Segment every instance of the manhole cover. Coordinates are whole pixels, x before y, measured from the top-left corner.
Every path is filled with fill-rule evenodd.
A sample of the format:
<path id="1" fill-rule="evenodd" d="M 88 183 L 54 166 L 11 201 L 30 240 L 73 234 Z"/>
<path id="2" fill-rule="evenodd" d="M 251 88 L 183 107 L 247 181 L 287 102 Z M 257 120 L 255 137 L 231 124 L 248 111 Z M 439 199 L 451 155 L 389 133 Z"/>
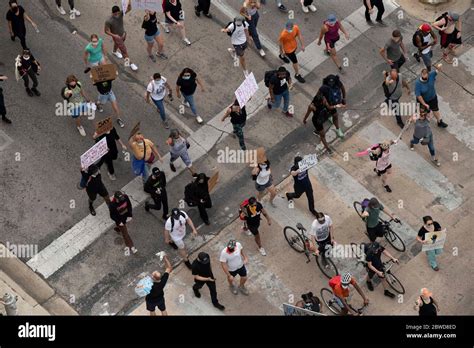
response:
<path id="1" fill-rule="evenodd" d="M 7 134 L 0 130 L 0 151 L 2 151 L 8 147 L 12 142 L 13 144 L 13 139 L 8 136 Z"/>

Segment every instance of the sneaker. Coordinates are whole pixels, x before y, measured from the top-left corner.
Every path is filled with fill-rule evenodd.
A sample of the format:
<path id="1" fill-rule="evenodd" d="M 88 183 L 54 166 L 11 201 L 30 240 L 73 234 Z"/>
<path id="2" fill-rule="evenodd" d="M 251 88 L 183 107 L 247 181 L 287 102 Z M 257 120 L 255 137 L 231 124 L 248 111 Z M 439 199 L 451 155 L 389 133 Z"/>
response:
<path id="1" fill-rule="evenodd" d="M 146 212 L 149 212 L 150 210 L 149 203 L 147 202 L 145 202 L 145 204 L 144 208 Z"/>
<path id="2" fill-rule="evenodd" d="M 382 20 L 378 20 L 376 21 L 380 26 L 384 27 L 387 27 L 388 25 Z"/>
<path id="3" fill-rule="evenodd" d="M 203 121 L 203 120 L 200 116 L 196 116 L 196 120 L 200 125 Z"/>
<path id="4" fill-rule="evenodd" d="M 86 133 L 83 127 L 84 126 L 78 126 L 77 128 L 80 134 L 85 137 L 86 135 Z"/>
<path id="5" fill-rule="evenodd" d="M 199 290 L 197 290 L 193 288 L 194 295 L 198 298 L 201 298 L 201 294 L 200 294 Z"/>
<path id="6" fill-rule="evenodd" d="M 190 108 L 190 106 L 189 102 L 188 102 L 184 100 L 180 103 L 183 105 L 188 108 Z"/>
<path id="7" fill-rule="evenodd" d="M 312 12 L 316 12 L 317 10 L 316 6 L 315 6 L 312 4 L 308 6 L 310 11 Z"/>
<path id="8" fill-rule="evenodd" d="M 133 71 L 137 71 L 138 70 L 138 66 L 136 64 L 132 63 L 131 62 L 130 67 Z"/>
<path id="9" fill-rule="evenodd" d="M 313 130 L 313 134 L 317 136 L 319 136 L 319 133 L 315 130 Z"/>
<path id="10" fill-rule="evenodd" d="M 374 291 L 373 283 L 369 281 L 366 282 L 368 290 L 370 291 Z"/>
<path id="11" fill-rule="evenodd" d="M 89 204 L 89 207 L 90 213 L 92 216 L 96 216 L 96 212 L 92 204 Z"/>
<path id="12" fill-rule="evenodd" d="M 66 13 L 66 12 L 62 6 L 56 6 L 57 9 L 61 15 L 65 15 Z"/>
<path id="13" fill-rule="evenodd" d="M 122 119 L 118 118 L 117 120 L 117 124 L 122 128 L 124 128 L 125 125 Z"/>
<path id="14" fill-rule="evenodd" d="M 230 289 L 233 294 L 236 295 L 238 294 L 238 290 L 236 286 L 234 285 L 232 285 L 228 287 L 230 288 Z"/>
<path id="15" fill-rule="evenodd" d="M 73 17 L 77 16 L 80 16 L 81 14 L 78 10 L 74 9 L 72 11 L 71 9 L 69 13 L 70 15 L 71 16 L 75 16 Z"/>
<path id="16" fill-rule="evenodd" d="M 266 256 L 267 254 L 264 248 L 263 247 L 259 249 L 259 253 L 260 252 L 262 256 Z"/>
<path id="17" fill-rule="evenodd" d="M 302 5 L 302 9 L 304 13 L 309 13 L 309 9 L 308 6 L 306 6 Z"/>
<path id="18" fill-rule="evenodd" d="M 279 58 L 285 62 L 287 64 L 291 63 L 290 62 L 289 58 L 285 57 L 287 56 L 281 56 L 283 55 L 279 54 Z"/>
<path id="19" fill-rule="evenodd" d="M 165 26 L 165 33 L 169 34 L 170 32 L 169 28 L 167 27 L 169 26 Z"/>
<path id="20" fill-rule="evenodd" d="M 332 149 L 329 148 L 328 147 L 327 152 L 329 155 L 333 155 L 333 153 L 334 153 Z"/>
<path id="21" fill-rule="evenodd" d="M 191 270 L 192 268 L 192 266 L 189 260 L 185 261 L 184 264 L 185 264 L 187 268 Z"/>
<path id="22" fill-rule="evenodd" d="M 402 122 L 397 122 L 398 125 L 402 130 L 405 126 L 406 125 Z"/>
<path id="23" fill-rule="evenodd" d="M 443 128 L 445 128 L 449 126 L 444 122 L 442 121 L 444 120 L 440 120 L 438 123 L 438 127 Z"/>
<path id="24" fill-rule="evenodd" d="M 171 171 L 176 172 L 176 168 L 173 163 L 170 162 L 170 167 Z"/>
<path id="25" fill-rule="evenodd" d="M 244 286 L 239 286 L 239 289 L 241 293 L 247 296 L 249 295 L 249 293 L 248 289 Z"/>
<path id="26" fill-rule="evenodd" d="M 165 120 L 161 122 L 164 124 L 162 125 L 166 128 L 164 129 L 169 129 L 169 127 L 170 129 L 169 124 L 167 120 Z"/>
<path id="27" fill-rule="evenodd" d="M 25 88 L 26 92 L 27 92 L 28 96 L 33 97 L 34 95 L 34 94 L 30 88 Z"/>
<path id="28" fill-rule="evenodd" d="M 135 254 L 139 251 L 134 247 L 130 247 L 132 248 L 130 249 L 133 254 Z"/>
<path id="29" fill-rule="evenodd" d="M 214 18 L 213 17 L 211 13 L 206 13 L 208 14 L 204 13 L 204 17 L 205 16 L 210 19 Z"/>
<path id="30" fill-rule="evenodd" d="M 282 4 L 278 6 L 278 9 L 281 11 L 286 13 L 287 12 L 288 12 L 287 8 Z"/>
<path id="31" fill-rule="evenodd" d="M 166 54 L 162 53 L 156 52 L 156 55 L 160 58 L 166 60 L 168 59 L 168 56 Z"/>
<path id="32" fill-rule="evenodd" d="M 326 49 L 325 48 L 324 53 L 325 55 L 330 56 L 330 52 Z"/>
<path id="33" fill-rule="evenodd" d="M 395 298 L 395 294 L 394 294 L 388 290 L 385 290 L 384 293 L 384 295 L 391 298 Z"/>
<path id="34" fill-rule="evenodd" d="M 122 59 L 123 57 L 123 55 L 118 51 L 114 51 L 112 52 L 118 59 Z"/>
<path id="35" fill-rule="evenodd" d="M 183 39 L 184 43 L 188 46 L 192 44 L 191 43 L 188 38 L 184 38 L 186 39 Z"/>
<path id="36" fill-rule="evenodd" d="M 295 74 L 295 78 L 301 83 L 305 83 L 306 82 L 304 78 L 299 74 Z"/>
<path id="37" fill-rule="evenodd" d="M 272 104 L 270 100 L 271 99 L 267 99 L 267 107 L 270 111 L 272 108 Z"/>
<path id="38" fill-rule="evenodd" d="M 156 57 L 155 59 L 154 55 L 149 55 L 150 60 L 154 63 L 156 62 Z"/>
<path id="39" fill-rule="evenodd" d="M 414 151 L 414 144 L 410 143 L 410 150 L 413 151 Z"/>
<path id="40" fill-rule="evenodd" d="M 437 266 L 432 268 L 434 271 L 439 271 L 439 267 Z"/>
<path id="41" fill-rule="evenodd" d="M 336 133 L 339 138 L 343 138 L 344 136 L 344 134 L 340 128 L 338 128 L 337 130 L 336 128 Z"/>
<path id="42" fill-rule="evenodd" d="M 413 56 L 417 61 L 418 63 L 422 60 L 420 60 L 420 55 L 418 53 L 414 53 Z"/>
<path id="43" fill-rule="evenodd" d="M 389 185 L 385 185 L 384 187 L 386 190 L 386 191 L 390 193 L 391 191 L 392 193 L 392 191 Z"/>
<path id="44" fill-rule="evenodd" d="M 3 116 L 2 119 L 2 121 L 8 124 L 10 124 L 13 122 L 5 116 Z"/>
<path id="45" fill-rule="evenodd" d="M 103 106 L 101 104 L 97 104 L 97 110 L 101 113 L 104 111 Z"/>
<path id="46" fill-rule="evenodd" d="M 220 303 L 216 303 L 215 305 L 214 303 L 214 307 L 222 311 L 225 310 L 225 306 L 221 305 Z"/>
<path id="47" fill-rule="evenodd" d="M 37 89 L 33 87 L 31 90 L 36 96 L 40 96 L 41 94 Z"/>
<path id="48" fill-rule="evenodd" d="M 432 158 L 431 161 L 438 166 L 440 166 L 441 165 L 438 159 L 434 158 Z"/>
<path id="49" fill-rule="evenodd" d="M 108 172 L 107 171 L 108 176 L 111 181 L 115 181 L 117 179 L 115 175 L 116 174 L 112 174 Z"/>
<path id="50" fill-rule="evenodd" d="M 287 111 L 288 112 L 284 112 L 284 113 L 286 117 L 291 118 L 293 117 L 293 114 L 291 112 Z"/>

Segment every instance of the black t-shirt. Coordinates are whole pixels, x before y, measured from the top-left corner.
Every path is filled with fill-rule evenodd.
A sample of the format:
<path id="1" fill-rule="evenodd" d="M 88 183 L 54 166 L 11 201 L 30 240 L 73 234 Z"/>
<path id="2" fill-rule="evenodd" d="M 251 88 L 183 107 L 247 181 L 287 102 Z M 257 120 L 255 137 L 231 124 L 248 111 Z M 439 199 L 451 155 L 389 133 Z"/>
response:
<path id="1" fill-rule="evenodd" d="M 178 78 L 176 84 L 181 87 L 180 88 L 181 93 L 188 96 L 193 95 L 197 87 L 196 79 L 197 75 L 196 73 L 191 73 L 191 77 L 187 80 L 180 77 Z"/>
<path id="2" fill-rule="evenodd" d="M 230 120 L 232 124 L 243 124 L 246 122 L 247 116 L 246 110 L 245 106 L 240 109 L 240 112 L 231 112 L 230 115 Z"/>
<path id="3" fill-rule="evenodd" d="M 384 247 L 380 247 L 377 253 L 373 252 L 369 250 L 366 255 L 366 260 L 367 262 L 371 262 L 373 267 L 375 267 L 377 270 L 382 271 L 383 269 L 383 264 L 381 260 L 381 256 L 383 252 L 385 249 Z"/>
<path id="4" fill-rule="evenodd" d="M 118 150 L 117 146 L 116 141 L 120 139 L 120 138 L 114 126 L 108 135 L 105 133 L 96 138 L 95 142 L 97 143 L 105 137 L 106 139 L 107 145 L 109 149 L 109 152 L 105 155 L 104 156 L 108 155 L 114 157 L 118 154 Z"/>
<path id="5" fill-rule="evenodd" d="M 182 8 L 181 4 L 179 0 L 177 0 L 176 6 L 172 5 L 169 0 L 166 0 L 165 7 L 164 6 L 165 13 L 170 12 L 171 17 L 175 19 L 177 21 L 182 20 L 180 19 L 182 12 Z M 166 16 L 166 20 L 169 21 L 171 20 Z"/>
<path id="6" fill-rule="evenodd" d="M 25 34 L 26 32 L 26 28 L 24 18 L 25 9 L 21 6 L 18 6 L 19 12 L 17 16 L 10 8 L 7 13 L 6 17 L 7 21 L 11 21 L 13 32 L 17 34 Z"/>
<path id="7" fill-rule="evenodd" d="M 164 272 L 159 282 L 153 282 L 153 285 L 150 292 L 146 297 L 145 299 L 148 301 L 155 301 L 162 300 L 164 297 L 164 288 L 169 278 L 169 273 L 165 272 Z"/>
<path id="8" fill-rule="evenodd" d="M 295 186 L 303 187 L 311 185 L 311 183 L 308 175 L 308 171 L 306 170 L 304 171 L 299 173 L 295 176 L 293 176 Z M 296 171 L 299 169 L 298 165 L 295 165 L 290 168 L 290 171 Z"/>
<path id="9" fill-rule="evenodd" d="M 98 174 L 94 177 L 87 174 L 83 172 L 83 173 L 87 178 L 86 191 L 89 193 L 97 193 L 101 192 L 105 190 L 105 187 L 101 179 L 101 175 L 100 173 Z"/>
<path id="10" fill-rule="evenodd" d="M 270 78 L 269 82 L 269 86 L 273 86 L 273 92 L 276 96 L 277 95 L 281 94 L 287 90 L 288 90 L 288 82 L 290 78 L 290 75 L 288 71 L 285 79 L 281 80 L 278 78 L 277 74 L 275 74 Z"/>
<path id="11" fill-rule="evenodd" d="M 316 110 L 313 111 L 313 118 L 325 120 L 329 115 L 326 107 L 324 104 L 323 99 L 325 98 L 324 95 L 318 95 L 319 93 L 313 98 L 312 103 Z"/>
<path id="12" fill-rule="evenodd" d="M 196 275 L 207 278 L 209 277 L 214 279 L 210 263 L 206 264 L 203 264 L 196 259 L 192 264 L 192 275 Z"/>
<path id="13" fill-rule="evenodd" d="M 430 232 L 428 230 L 427 231 L 423 225 L 419 230 L 418 235 L 422 240 L 425 240 L 425 234 Z M 441 231 L 441 227 L 439 223 L 435 221 L 433 221 L 434 225 L 434 231 Z"/>
<path id="14" fill-rule="evenodd" d="M 142 28 L 145 29 L 145 35 L 150 36 L 152 36 L 156 34 L 158 30 L 157 23 L 156 12 L 149 15 L 149 19 L 148 20 L 144 20 L 142 24 Z"/>
<path id="15" fill-rule="evenodd" d="M 255 209 L 255 213 L 252 217 L 251 209 L 253 209 L 249 206 L 247 206 L 247 218 L 246 216 L 247 225 L 254 225 L 252 226 L 258 225 L 260 224 L 261 216 L 261 212 L 263 208 L 262 204 L 258 202 L 257 201 Z"/>
<path id="16" fill-rule="evenodd" d="M 112 88 L 112 80 L 108 80 L 110 81 L 105 81 L 96 83 L 95 85 L 99 93 L 103 95 L 110 92 Z"/>
<path id="17" fill-rule="evenodd" d="M 147 180 L 144 186 L 144 191 L 150 194 L 155 194 L 157 189 L 161 189 L 159 190 L 165 189 L 166 185 L 166 177 L 163 171 L 160 171 L 156 178 L 153 178 L 153 175 L 150 175 Z"/>

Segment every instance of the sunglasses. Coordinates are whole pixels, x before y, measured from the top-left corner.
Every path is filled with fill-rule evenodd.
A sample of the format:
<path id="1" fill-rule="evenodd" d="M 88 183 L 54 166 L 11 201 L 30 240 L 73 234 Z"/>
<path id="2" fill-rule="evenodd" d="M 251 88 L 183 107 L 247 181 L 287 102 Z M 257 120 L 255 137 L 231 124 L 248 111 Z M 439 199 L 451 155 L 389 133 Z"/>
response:
<path id="1" fill-rule="evenodd" d="M 435 224 L 432 222 L 430 223 L 428 223 L 427 226 L 431 226 Z"/>

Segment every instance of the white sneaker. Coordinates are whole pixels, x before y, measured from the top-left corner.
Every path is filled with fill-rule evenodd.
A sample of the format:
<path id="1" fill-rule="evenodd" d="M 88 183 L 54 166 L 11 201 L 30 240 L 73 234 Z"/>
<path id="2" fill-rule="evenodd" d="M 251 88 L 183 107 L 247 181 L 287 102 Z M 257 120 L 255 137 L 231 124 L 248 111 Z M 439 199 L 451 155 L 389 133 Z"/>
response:
<path id="1" fill-rule="evenodd" d="M 265 57 L 266 54 L 265 53 L 263 49 L 260 49 L 259 52 L 261 56 L 261 57 Z"/>
<path id="2" fill-rule="evenodd" d="M 61 15 L 65 15 L 66 13 L 66 12 L 62 6 L 56 6 L 57 9 Z"/>
<path id="3" fill-rule="evenodd" d="M 308 6 L 310 11 L 312 12 L 316 12 L 317 10 L 316 6 L 315 6 L 312 4 Z"/>
<path id="4" fill-rule="evenodd" d="M 260 252 L 262 256 L 266 256 L 267 254 L 264 248 L 263 247 L 259 249 L 259 253 Z"/>
<path id="5" fill-rule="evenodd" d="M 134 247 L 131 247 L 131 251 L 134 255 L 135 254 L 139 251 Z"/>
<path id="6" fill-rule="evenodd" d="M 137 71 L 138 69 L 137 64 L 136 66 L 133 62 L 132 64 L 131 62 L 130 67 L 133 71 Z"/>
<path id="7" fill-rule="evenodd" d="M 252 236 L 253 235 L 251 231 L 250 230 L 246 230 L 245 233 L 247 236 Z"/>
<path id="8" fill-rule="evenodd" d="M 123 57 L 123 55 L 118 51 L 113 52 L 115 51 L 111 52 L 119 59 L 122 59 Z"/>
<path id="9" fill-rule="evenodd" d="M 309 13 L 309 8 L 306 6 L 302 5 L 302 9 L 304 13 Z"/>
<path id="10" fill-rule="evenodd" d="M 80 11 L 76 10 L 78 9 L 74 9 L 72 10 L 76 16 L 80 16 L 81 15 Z"/>
<path id="11" fill-rule="evenodd" d="M 84 126 L 78 126 L 77 128 L 80 134 L 85 137 L 86 135 L 86 133 L 83 127 Z"/>
<path id="12" fill-rule="evenodd" d="M 188 102 L 184 100 L 180 103 L 186 107 L 190 108 L 190 106 L 189 102 Z"/>
<path id="13" fill-rule="evenodd" d="M 204 121 L 203 120 L 200 116 L 196 116 L 196 119 L 199 124 L 200 124 Z"/>
<path id="14" fill-rule="evenodd" d="M 188 38 L 186 38 L 182 40 L 186 43 L 185 44 L 189 46 L 190 44 L 191 46 L 191 43 Z"/>
<path id="15" fill-rule="evenodd" d="M 116 180 L 116 176 L 114 174 L 110 174 L 108 171 L 107 173 L 111 181 L 115 181 Z"/>

